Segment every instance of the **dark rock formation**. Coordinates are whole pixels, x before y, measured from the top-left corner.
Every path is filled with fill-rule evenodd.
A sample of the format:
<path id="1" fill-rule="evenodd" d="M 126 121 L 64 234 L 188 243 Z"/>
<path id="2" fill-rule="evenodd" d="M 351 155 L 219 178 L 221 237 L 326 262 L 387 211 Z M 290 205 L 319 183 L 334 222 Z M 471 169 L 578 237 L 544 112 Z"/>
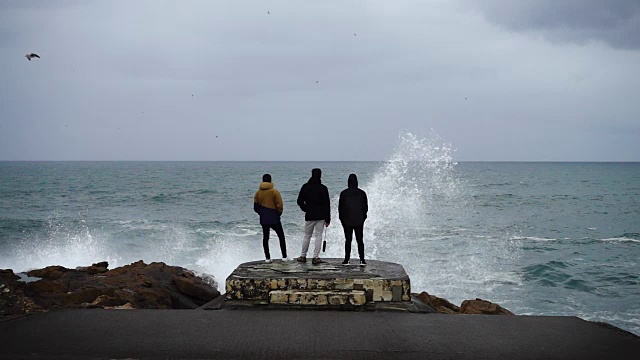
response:
<path id="1" fill-rule="evenodd" d="M 477 298 L 474 300 L 466 300 L 462 302 L 460 309 L 461 313 L 466 314 L 480 314 L 503 315 L 514 315 L 513 313 L 497 304 Z"/>
<path id="2" fill-rule="evenodd" d="M 426 292 L 423 292 L 419 294 L 412 294 L 421 301 L 435 310 L 440 313 L 459 313 L 461 308 L 451 303 L 446 299 L 431 295 Z"/>
<path id="3" fill-rule="evenodd" d="M 184 294 L 199 299 L 213 299 L 220 295 L 220 294 L 216 289 L 205 283 L 199 278 L 189 272 L 185 272 L 183 275 L 174 277 L 173 281 L 178 289 Z"/>
<path id="4" fill-rule="evenodd" d="M 10 270 L 0 270 L 0 284 L 4 284 L 3 289 L 10 288 L 9 292 L 17 294 L 10 299 L 3 294 L 0 310 L 5 313 L 29 313 L 31 308 L 38 309 L 77 307 L 166 309 L 193 309 L 205 304 L 220 295 L 217 289 L 211 285 L 211 278 L 204 280 L 184 268 L 167 265 L 161 262 L 148 264 L 139 261 L 110 271 L 107 262 L 100 262 L 87 267 L 79 267 L 75 269 L 68 269 L 61 266 L 53 266 L 27 272 L 29 276 L 41 278 L 40 280 L 27 283 L 17 281 L 18 277 Z"/>
<path id="5" fill-rule="evenodd" d="M 88 267 L 79 267 L 75 269 L 79 271 L 85 272 L 91 275 L 101 273 L 107 272 L 108 270 L 108 262 L 104 261 L 105 262 L 100 262 Z"/>
<path id="6" fill-rule="evenodd" d="M 423 292 L 419 294 L 412 294 L 418 299 L 435 310 L 440 313 L 455 314 L 480 314 L 503 315 L 514 315 L 513 313 L 497 304 L 477 298 L 474 300 L 464 300 L 460 307 L 457 306 L 449 302 L 448 300 L 431 295 L 426 292 Z"/>
<path id="7" fill-rule="evenodd" d="M 25 295 L 23 289 L 24 283 L 18 281 L 19 276 L 15 275 L 12 270 L 4 270 L 0 269 L 0 316 L 10 316 L 43 311 L 43 309 L 30 298 Z"/>
<path id="8" fill-rule="evenodd" d="M 27 272 L 27 275 L 31 277 L 37 277 L 52 280 L 58 279 L 63 276 L 67 272 L 71 270 L 60 266 L 50 266 L 45 268 L 41 269 L 34 270 Z"/>

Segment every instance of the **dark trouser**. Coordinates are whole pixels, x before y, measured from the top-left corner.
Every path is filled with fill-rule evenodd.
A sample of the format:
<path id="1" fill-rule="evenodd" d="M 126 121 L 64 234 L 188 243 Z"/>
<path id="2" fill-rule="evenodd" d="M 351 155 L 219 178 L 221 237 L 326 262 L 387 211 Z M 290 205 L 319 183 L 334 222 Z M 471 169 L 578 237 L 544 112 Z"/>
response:
<path id="1" fill-rule="evenodd" d="M 363 231 L 363 225 L 357 226 L 351 226 L 342 224 L 344 230 L 345 238 L 345 260 L 350 260 L 352 237 L 355 231 L 356 240 L 358 245 L 358 252 L 360 260 L 364 260 L 365 258 L 364 254 Z"/>
<path id="2" fill-rule="evenodd" d="M 285 241 L 285 237 L 281 222 L 276 224 L 262 224 L 263 234 L 263 247 L 266 259 L 270 259 L 269 244 L 269 237 L 270 229 L 273 229 L 276 233 L 279 239 L 280 247 L 283 259 L 287 257 L 286 245 Z"/>

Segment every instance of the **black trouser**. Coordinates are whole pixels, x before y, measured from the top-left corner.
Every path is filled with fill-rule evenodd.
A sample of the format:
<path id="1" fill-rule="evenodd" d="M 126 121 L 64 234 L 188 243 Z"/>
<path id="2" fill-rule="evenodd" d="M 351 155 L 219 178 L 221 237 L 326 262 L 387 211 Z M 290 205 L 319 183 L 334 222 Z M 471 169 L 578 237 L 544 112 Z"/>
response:
<path id="1" fill-rule="evenodd" d="M 279 239 L 281 252 L 283 259 L 287 257 L 286 245 L 285 241 L 285 237 L 281 222 L 276 224 L 262 224 L 263 234 L 263 247 L 266 259 L 270 259 L 269 244 L 269 237 L 270 229 L 273 229 L 276 233 Z"/>
<path id="2" fill-rule="evenodd" d="M 363 231 L 363 225 L 357 226 L 351 226 L 342 224 L 344 230 L 345 238 L 345 260 L 350 260 L 352 238 L 354 231 L 355 233 L 356 239 L 358 247 L 358 252 L 360 260 L 364 260 L 365 258 L 364 254 Z"/>

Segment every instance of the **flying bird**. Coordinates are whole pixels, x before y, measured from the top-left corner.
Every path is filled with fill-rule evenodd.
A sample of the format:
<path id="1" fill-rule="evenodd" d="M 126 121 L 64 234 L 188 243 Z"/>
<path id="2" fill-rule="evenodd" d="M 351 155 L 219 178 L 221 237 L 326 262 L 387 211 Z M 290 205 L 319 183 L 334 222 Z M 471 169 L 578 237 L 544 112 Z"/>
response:
<path id="1" fill-rule="evenodd" d="M 34 53 L 28 53 L 30 54 L 26 54 L 25 56 L 30 62 L 32 58 L 40 58 L 40 56 L 38 54 Z"/>
<path id="2" fill-rule="evenodd" d="M 355 37 L 356 35 L 357 37 L 356 33 L 353 33 Z"/>
<path id="3" fill-rule="evenodd" d="M 317 84 L 319 81 L 316 81 Z"/>
<path id="4" fill-rule="evenodd" d="M 467 100 L 466 96 L 465 99 L 466 100 Z"/>
<path id="5" fill-rule="evenodd" d="M 270 15 L 270 14 L 269 10 L 267 13 Z"/>

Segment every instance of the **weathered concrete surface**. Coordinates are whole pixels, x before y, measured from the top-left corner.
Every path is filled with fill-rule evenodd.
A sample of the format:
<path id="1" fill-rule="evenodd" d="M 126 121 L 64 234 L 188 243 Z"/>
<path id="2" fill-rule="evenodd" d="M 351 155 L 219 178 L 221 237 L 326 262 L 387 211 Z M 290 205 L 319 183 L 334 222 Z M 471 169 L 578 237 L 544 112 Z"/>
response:
<path id="1" fill-rule="evenodd" d="M 409 302 L 411 298 L 410 280 L 403 267 L 399 264 L 372 260 L 364 268 L 357 265 L 341 265 L 342 259 L 331 258 L 320 264 L 314 265 L 309 260 L 306 264 L 295 261 L 284 262 L 277 260 L 271 263 L 260 261 L 250 262 L 242 264 L 227 278 L 225 283 L 227 300 L 236 302 L 248 302 L 254 305 L 264 304 L 330 306 L 360 306 L 366 303 L 385 302 Z"/>
<path id="2" fill-rule="evenodd" d="M 242 359 L 459 359 L 636 359 L 640 351 L 640 337 L 572 317 L 550 317 L 424 314 L 379 312 L 222 310 L 218 311 L 180 310 L 94 310 L 61 310 L 24 317 L 0 323 L 0 359 L 167 359 L 209 359 L 213 358 Z"/>

